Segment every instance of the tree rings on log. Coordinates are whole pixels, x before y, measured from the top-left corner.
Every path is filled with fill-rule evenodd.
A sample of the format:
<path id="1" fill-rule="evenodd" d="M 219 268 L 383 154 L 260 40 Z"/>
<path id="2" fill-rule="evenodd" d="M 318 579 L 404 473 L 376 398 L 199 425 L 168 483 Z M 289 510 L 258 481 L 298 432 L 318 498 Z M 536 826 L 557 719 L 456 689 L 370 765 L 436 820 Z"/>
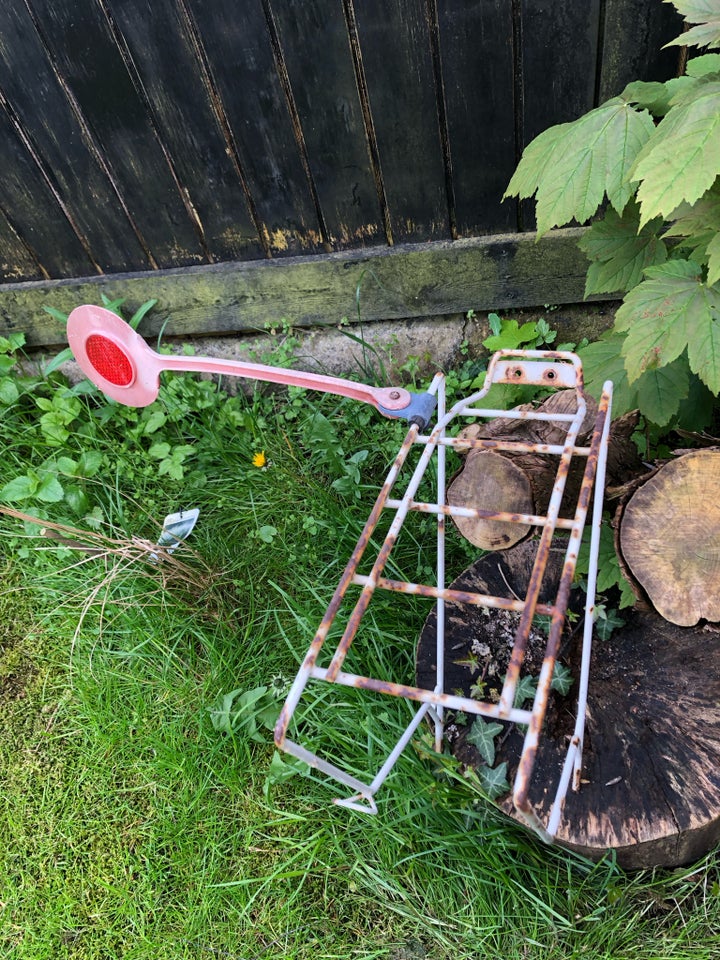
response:
<path id="1" fill-rule="evenodd" d="M 720 622 L 720 450 L 698 450 L 687 453 L 664 465 L 636 490 L 625 506 L 620 519 L 619 547 L 624 560 L 632 575 L 643 588 L 657 611 L 667 620 L 681 626 L 692 626 L 702 619 Z"/>
<path id="2" fill-rule="evenodd" d="M 626 869 L 684 865 L 703 856 L 720 838 L 720 679 L 711 666 L 720 662 L 720 631 L 712 626 L 685 628 L 668 623 L 653 611 L 632 611 L 625 626 L 614 631 L 610 639 L 593 643 L 581 789 L 568 792 L 556 840 L 560 844 L 595 860 L 614 850 L 619 864 Z M 490 667 L 500 672 L 515 630 L 510 613 L 446 603 L 445 690 L 471 697 L 478 683 L 491 684 Z M 561 654 L 576 680 L 566 697 L 552 692 L 531 784 L 530 797 L 543 821 L 549 816 L 575 715 L 580 653 L 581 619 L 576 630 L 569 624 Z M 530 540 L 501 553 L 488 554 L 472 564 L 451 587 L 479 591 L 525 594 L 536 544 Z M 418 686 L 433 688 L 435 681 L 435 641 L 436 611 L 427 618 L 418 643 L 416 669 Z M 465 766 L 477 768 L 485 762 L 468 738 L 474 718 L 468 715 L 463 726 L 448 715 L 446 733 L 451 752 Z M 522 744 L 522 734 L 510 725 L 497 738 L 496 764 L 507 760 L 509 784 L 513 782 Z M 543 602 L 551 601 L 561 571 L 564 548 L 552 551 L 543 589 Z M 494 801 L 518 822 L 509 794 Z M 573 603 L 582 606 L 585 596 L 573 590 Z M 527 660 L 533 670 L 531 637 Z"/>
<path id="3" fill-rule="evenodd" d="M 498 491 L 502 491 L 502 502 L 496 509 L 513 513 L 534 514 L 534 499 L 531 484 L 524 470 L 507 457 L 486 450 L 473 450 L 468 453 L 463 470 L 452 480 L 447 490 L 448 504 L 455 507 L 469 507 L 475 509 L 493 509 L 489 505 L 498 503 Z M 532 530 L 529 525 L 497 520 L 454 516 L 453 520 L 462 536 L 481 549 L 488 550 L 505 549 L 522 540 Z"/>

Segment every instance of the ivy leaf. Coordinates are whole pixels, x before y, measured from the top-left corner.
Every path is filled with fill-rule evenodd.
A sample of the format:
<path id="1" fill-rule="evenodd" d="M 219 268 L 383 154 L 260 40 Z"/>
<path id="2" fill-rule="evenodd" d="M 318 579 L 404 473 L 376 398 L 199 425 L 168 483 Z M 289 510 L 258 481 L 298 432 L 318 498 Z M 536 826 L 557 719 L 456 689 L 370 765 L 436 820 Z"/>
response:
<path id="1" fill-rule="evenodd" d="M 491 766 L 495 758 L 495 749 L 494 738 L 501 732 L 503 728 L 502 724 L 486 721 L 479 716 L 474 722 L 467 737 L 468 742 L 475 746 L 485 763 Z"/>
<path id="2" fill-rule="evenodd" d="M 673 105 L 636 157 L 629 174 L 630 181 L 641 181 L 637 194 L 641 207 L 641 226 L 658 216 L 669 217 L 678 206 L 685 201 L 693 203 L 709 189 L 720 172 L 720 82 L 698 82 L 700 89 L 694 87 Z"/>
<path id="3" fill-rule="evenodd" d="M 519 680 L 516 687 L 514 699 L 514 706 L 521 709 L 526 701 L 534 699 L 537 688 L 537 680 L 528 674 L 524 674 Z"/>
<path id="4" fill-rule="evenodd" d="M 720 47 L 720 10 L 707 0 L 673 0 L 673 4 L 687 23 L 698 24 L 665 45 L 686 46 L 690 45 L 705 46 L 712 48 Z"/>
<path id="5" fill-rule="evenodd" d="M 508 792 L 510 788 L 507 778 L 507 762 L 503 762 L 494 768 L 483 766 L 478 768 L 477 773 L 479 782 L 482 789 L 491 801 L 492 800 Z"/>
<path id="6" fill-rule="evenodd" d="M 608 640 L 615 629 L 624 625 L 625 621 L 618 614 L 616 610 L 606 610 L 602 605 L 598 605 L 596 609 L 598 616 L 595 622 L 595 631 L 600 640 L 604 641 Z"/>
<path id="7" fill-rule="evenodd" d="M 677 260 L 646 270 L 647 278 L 627 294 L 616 315 L 615 326 L 620 332 L 627 331 L 627 337 L 622 348 L 629 380 L 633 382 L 646 370 L 662 367 L 681 355 L 687 345 L 690 336 L 696 337 L 711 318 L 708 288 L 700 281 L 700 268 L 694 262 Z"/>
<path id="8" fill-rule="evenodd" d="M 551 690 L 555 691 L 561 696 L 566 697 L 573 685 L 574 681 L 571 670 L 567 666 L 560 662 L 556 662 L 554 668 L 551 683 Z"/>
<path id="9" fill-rule="evenodd" d="M 618 96 L 573 122 L 550 128 L 527 147 L 504 196 L 529 197 L 536 193 L 538 237 L 552 228 L 576 220 L 583 223 L 595 214 L 606 193 L 614 208 L 621 213 L 636 188 L 628 182 L 627 175 L 636 157 L 655 129 L 653 119 L 646 110 L 637 110 Z"/>
<path id="10" fill-rule="evenodd" d="M 639 230 L 639 210 L 635 204 L 630 204 L 620 216 L 613 208 L 608 209 L 604 219 L 593 223 L 584 234 L 579 245 L 591 261 L 586 277 L 585 298 L 592 294 L 625 292 L 641 282 L 646 267 L 664 263 L 667 258 L 667 247 L 656 233 L 662 222 L 658 220 L 652 221 Z"/>

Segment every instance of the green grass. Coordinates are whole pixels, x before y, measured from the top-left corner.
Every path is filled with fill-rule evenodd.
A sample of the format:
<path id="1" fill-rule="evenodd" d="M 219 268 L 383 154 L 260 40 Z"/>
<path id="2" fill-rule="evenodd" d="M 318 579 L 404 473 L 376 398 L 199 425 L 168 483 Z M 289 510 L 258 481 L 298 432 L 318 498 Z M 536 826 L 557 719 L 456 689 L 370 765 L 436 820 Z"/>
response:
<path id="1" fill-rule="evenodd" d="M 162 426 L 146 432 L 151 413 L 125 412 L 85 397 L 62 442 L 41 431 L 34 397 L 57 395 L 64 385 L 37 384 L 5 409 L 0 488 L 53 457 L 78 458 L 85 449 L 103 453 L 93 476 L 74 479 L 87 501 L 28 499 L 11 505 L 34 516 L 114 538 L 97 557 L 62 548 L 12 516 L 0 517 L 3 583 L 0 612 L 0 956 L 20 960 L 181 960 L 299 958 L 475 960 L 479 958 L 712 959 L 720 956 L 720 862 L 715 854 L 688 868 L 627 876 L 608 859 L 598 865 L 541 844 L 482 802 L 463 779 L 409 748 L 378 797 L 379 817 L 367 817 L 331 805 L 336 790 L 318 775 L 271 779 L 272 748 L 270 731 L 238 722 L 229 736 L 214 728 L 210 711 L 224 693 L 267 686 L 280 704 L 369 509 L 377 481 L 396 451 L 404 429 L 351 402 L 296 397 L 286 406 L 269 398 L 234 401 L 180 377 L 164 389 Z M 303 719 L 304 735 L 343 753 L 349 767 L 368 774 L 408 720 L 408 704 L 333 688 L 313 689 Z M 378 598 L 363 637 L 367 670 L 411 679 L 415 641 L 428 609 L 421 601 Z M 154 538 L 153 518 L 190 504 L 201 506 L 201 518 L 180 566 L 150 564 L 134 537 Z M 403 575 L 415 580 L 433 560 L 432 523 L 418 521 L 392 561 Z M 149 448 L 159 442 L 193 448 L 178 475 L 161 474 Z M 361 484 L 347 482 L 347 459 L 367 449 Z M 457 572 L 469 562 L 465 545 L 456 541 L 449 561 Z M 263 449 L 271 463 L 265 470 L 252 467 L 252 455 Z"/>

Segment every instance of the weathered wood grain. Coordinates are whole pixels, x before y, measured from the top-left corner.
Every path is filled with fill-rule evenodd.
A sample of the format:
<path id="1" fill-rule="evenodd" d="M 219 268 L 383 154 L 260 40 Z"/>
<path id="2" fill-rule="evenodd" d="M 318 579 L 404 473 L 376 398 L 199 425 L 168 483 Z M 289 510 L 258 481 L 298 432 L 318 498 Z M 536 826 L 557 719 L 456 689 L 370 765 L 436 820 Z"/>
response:
<path id="1" fill-rule="evenodd" d="M 20 137 L 17 128 L 4 104 L 0 102 L 0 208 L 27 250 L 31 251 L 33 257 L 40 266 L 39 275 L 49 277 L 61 277 L 77 271 L 96 272 L 96 266 L 89 257 L 67 217 L 57 202 L 55 194 Z M 7 271 L 11 275 L 23 266 L 14 261 Z"/>
<path id="2" fill-rule="evenodd" d="M 441 82 L 446 111 L 449 159 L 454 208 L 451 215 L 458 236 L 508 232 L 517 229 L 516 201 L 502 202 L 502 197 L 516 164 L 514 108 L 512 5 L 506 0 L 495 0 L 480 4 L 457 0 L 437 3 L 441 64 Z"/>
<path id="3" fill-rule="evenodd" d="M 385 243 L 387 239 L 382 207 L 373 171 L 351 52 L 343 4 L 335 0 L 285 0 L 271 3 L 278 32 L 282 57 L 296 105 L 309 164 L 329 242 L 336 250 L 365 243 Z"/>
<path id="4" fill-rule="evenodd" d="M 440 133 L 436 118 L 436 102 L 428 20 L 425 0 L 397 0 L 393 4 L 381 0 L 355 0 L 354 9 L 357 25 L 358 54 L 362 59 L 367 84 L 368 102 L 377 143 L 379 161 L 393 242 L 449 238 L 449 224 Z"/>
<path id="5" fill-rule="evenodd" d="M 664 45 L 681 34 L 683 25 L 682 18 L 670 3 L 648 3 L 644 0 L 605 0 L 604 23 L 599 81 L 598 100 L 602 102 L 621 93 L 626 84 L 637 79 L 652 81 L 664 81 L 675 75 L 679 64 L 680 48 L 663 49 Z"/>
<path id="6" fill-rule="evenodd" d="M 116 37 L 129 73 L 141 90 L 151 116 L 151 122 L 168 156 L 191 218 L 194 222 L 207 261 L 253 258 L 264 255 L 257 228 L 250 217 L 240 178 L 228 150 L 228 145 L 213 107 L 213 91 L 203 74 L 202 51 L 199 46 L 194 21 L 184 3 L 173 0 L 155 0 L 151 5 L 144 0 L 106 0 L 106 9 L 116 28 Z"/>
<path id="7" fill-rule="evenodd" d="M 609 640 L 593 644 L 581 788 L 568 793 L 556 841 L 596 860 L 612 850 L 622 868 L 678 867 L 701 857 L 720 841 L 720 723 L 717 712 L 720 683 L 712 667 L 720 654 L 720 633 L 671 625 L 653 612 L 631 611 Z M 471 672 L 473 644 L 485 643 L 494 658 L 502 651 L 502 612 L 448 603 L 446 610 L 445 689 L 462 691 L 467 695 L 480 674 Z M 530 798 L 543 820 L 548 817 L 574 721 L 575 697 L 573 690 L 567 698 L 552 694 L 531 783 Z M 525 594 L 535 553 L 532 540 L 502 552 L 487 554 L 456 578 L 453 587 L 500 595 Z M 418 643 L 416 674 L 420 686 L 435 687 L 435 614 L 434 610 L 427 619 Z M 499 747 L 497 761 L 508 761 L 509 782 L 513 781 L 523 737 L 517 730 L 508 732 Z M 451 750 L 465 765 L 478 766 L 482 759 L 467 738 L 469 723 L 452 739 Z M 541 601 L 552 600 L 561 571 L 565 551 L 552 552 L 541 592 Z M 565 659 L 577 679 L 579 651 L 567 637 Z M 519 819 L 508 796 L 497 801 L 506 813 Z M 584 598 L 580 591 L 571 592 L 572 603 L 582 605 Z M 533 649 L 529 643 L 526 661 L 532 662 Z"/>
<path id="8" fill-rule="evenodd" d="M 75 113 L 25 5 L 10 3 L 0 5 L 0 89 L 10 105 L 17 123 L 36 164 L 52 187 L 58 204 L 62 204 L 76 231 L 88 248 L 72 272 L 86 272 L 88 259 L 105 271 L 149 268 L 149 262 L 106 173 L 97 162 L 82 124 Z"/>
<path id="9" fill-rule="evenodd" d="M 203 262 L 204 255 L 194 223 L 182 196 L 169 159 L 154 129 L 141 91 L 136 88 L 101 5 L 92 0 L 34 0 L 33 8 L 43 29 L 43 36 L 69 95 L 73 97 L 131 218 L 138 235 L 142 237 L 149 255 L 158 266 L 169 267 Z M 106 217 L 99 205 L 95 211 L 105 230 L 114 230 L 115 216 Z"/>
<path id="10" fill-rule="evenodd" d="M 247 196 L 260 229 L 262 242 L 271 256 L 283 256 L 322 251 L 324 241 L 312 189 L 304 163 L 303 145 L 292 116 L 293 104 L 285 87 L 281 64 L 277 60 L 271 11 L 263 0 L 246 0 L 241 4 L 229 4 L 223 0 L 185 0 L 196 27 L 207 62 L 208 76 L 205 81 L 210 88 L 217 119 L 225 133 L 229 152 L 240 171 Z"/>
<path id="11" fill-rule="evenodd" d="M 57 345 L 65 341 L 63 329 L 41 310 L 46 303 L 66 312 L 83 302 L 99 302 L 102 292 L 111 298 L 125 297 L 131 310 L 148 298 L 158 298 L 159 306 L 148 319 L 146 330 L 155 331 L 170 317 L 166 335 L 215 334 L 264 330 L 264 324 L 285 318 L 295 326 L 336 324 L 344 317 L 357 318 L 356 293 L 359 289 L 360 313 L 364 321 L 439 316 L 472 310 L 497 310 L 542 304 L 576 303 L 582 300 L 586 260 L 576 244 L 582 230 L 557 230 L 537 244 L 532 236 L 507 235 L 456 241 L 401 245 L 327 255 L 247 262 L 46 283 L 23 283 L 0 286 L 0 331 L 24 330 L 31 345 Z"/>

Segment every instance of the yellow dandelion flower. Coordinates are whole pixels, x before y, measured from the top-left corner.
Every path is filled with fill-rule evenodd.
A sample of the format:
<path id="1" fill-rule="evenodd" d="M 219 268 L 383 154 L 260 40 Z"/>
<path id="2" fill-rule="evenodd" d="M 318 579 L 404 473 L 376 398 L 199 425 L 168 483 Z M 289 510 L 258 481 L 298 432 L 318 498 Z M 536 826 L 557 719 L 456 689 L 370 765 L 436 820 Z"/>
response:
<path id="1" fill-rule="evenodd" d="M 255 467 L 260 468 L 264 468 L 267 463 L 267 459 L 264 451 L 261 451 L 254 454 L 252 458 L 252 463 Z"/>

